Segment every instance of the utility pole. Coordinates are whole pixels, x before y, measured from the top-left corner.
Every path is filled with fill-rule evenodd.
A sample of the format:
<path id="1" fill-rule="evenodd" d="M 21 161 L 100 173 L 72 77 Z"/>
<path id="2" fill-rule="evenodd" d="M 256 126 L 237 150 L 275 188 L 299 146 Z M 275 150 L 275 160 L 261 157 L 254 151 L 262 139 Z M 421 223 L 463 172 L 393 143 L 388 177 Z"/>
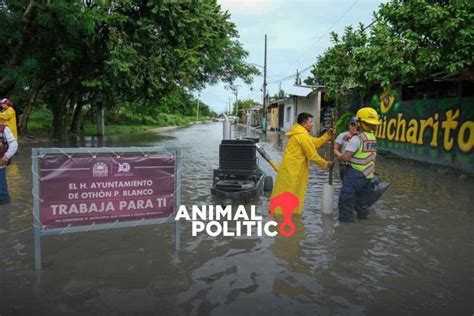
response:
<path id="1" fill-rule="evenodd" d="M 296 71 L 295 85 L 301 85 L 301 80 L 298 69 Z"/>
<path id="2" fill-rule="evenodd" d="M 235 105 L 235 116 L 238 117 L 238 107 L 239 109 L 238 100 L 238 91 L 239 85 L 231 85 L 231 86 L 230 90 L 234 93 L 236 98 Z M 232 108 L 229 113 L 232 114 Z"/>
<path id="3" fill-rule="evenodd" d="M 238 86 L 235 87 L 236 104 L 236 111 L 235 116 L 238 117 L 238 107 L 239 109 L 238 100 Z"/>
<path id="4" fill-rule="evenodd" d="M 198 97 L 197 104 L 197 108 L 196 119 L 196 123 L 199 119 L 199 111 L 200 95 Z"/>
<path id="5" fill-rule="evenodd" d="M 267 34 L 265 34 L 264 51 L 264 73 L 263 92 L 263 115 L 261 125 L 263 133 L 266 133 L 267 126 L 266 117 L 266 88 L 267 82 L 266 84 L 267 66 Z"/>

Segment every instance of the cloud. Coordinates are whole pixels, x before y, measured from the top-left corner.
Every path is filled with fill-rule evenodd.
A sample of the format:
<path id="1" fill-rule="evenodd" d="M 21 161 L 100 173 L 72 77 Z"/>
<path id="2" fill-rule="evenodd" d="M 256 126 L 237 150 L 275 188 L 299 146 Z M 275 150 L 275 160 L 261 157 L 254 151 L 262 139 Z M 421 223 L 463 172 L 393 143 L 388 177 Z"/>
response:
<path id="1" fill-rule="evenodd" d="M 263 65 L 264 45 L 264 34 L 268 35 L 267 83 L 270 94 L 275 94 L 281 83 L 274 81 L 288 76 L 314 63 L 319 55 L 332 45 L 329 36 L 330 31 L 335 31 L 340 34 L 346 25 L 357 25 L 359 21 L 368 24 L 373 20 L 372 12 L 377 9 L 380 3 L 388 0 L 241 0 L 217 0 L 224 10 L 228 10 L 231 15 L 231 19 L 236 25 L 240 35 L 239 39 L 249 54 L 247 62 Z M 219 112 L 225 110 L 230 99 L 232 103 L 236 97 L 221 84 L 207 87 L 202 93 L 203 100 Z M 262 97 L 260 88 L 264 79 L 258 75 L 252 84 L 253 90 L 240 81 L 239 98 L 252 98 L 260 102 Z M 280 86 L 285 90 L 294 83 L 294 79 L 282 81 Z M 304 79 L 310 72 L 306 71 L 302 75 Z"/>

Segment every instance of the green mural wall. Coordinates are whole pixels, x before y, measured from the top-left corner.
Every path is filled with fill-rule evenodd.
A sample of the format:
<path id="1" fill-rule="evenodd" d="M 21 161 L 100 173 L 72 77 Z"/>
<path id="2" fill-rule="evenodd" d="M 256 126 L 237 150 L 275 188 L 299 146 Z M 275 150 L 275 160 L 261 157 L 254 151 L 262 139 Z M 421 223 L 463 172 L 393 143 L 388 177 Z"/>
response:
<path id="1" fill-rule="evenodd" d="M 389 91 L 385 90 L 378 96 L 374 96 L 371 101 L 371 105 L 380 113 L 384 123 L 378 128 L 376 133 L 379 148 L 390 151 L 405 157 L 460 169 L 474 173 L 474 98 L 451 97 L 451 98 L 424 100 L 400 101 L 395 90 Z"/>

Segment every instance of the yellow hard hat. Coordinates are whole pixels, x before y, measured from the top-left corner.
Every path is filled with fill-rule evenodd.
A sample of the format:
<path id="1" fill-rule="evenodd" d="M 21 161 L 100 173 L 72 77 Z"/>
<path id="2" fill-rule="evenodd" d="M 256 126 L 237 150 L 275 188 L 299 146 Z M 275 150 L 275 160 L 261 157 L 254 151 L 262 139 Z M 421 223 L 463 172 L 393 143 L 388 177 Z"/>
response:
<path id="1" fill-rule="evenodd" d="M 358 121 L 366 123 L 370 125 L 381 125 L 382 123 L 376 110 L 370 107 L 366 107 L 359 109 L 357 113 L 356 112 L 356 117 Z"/>

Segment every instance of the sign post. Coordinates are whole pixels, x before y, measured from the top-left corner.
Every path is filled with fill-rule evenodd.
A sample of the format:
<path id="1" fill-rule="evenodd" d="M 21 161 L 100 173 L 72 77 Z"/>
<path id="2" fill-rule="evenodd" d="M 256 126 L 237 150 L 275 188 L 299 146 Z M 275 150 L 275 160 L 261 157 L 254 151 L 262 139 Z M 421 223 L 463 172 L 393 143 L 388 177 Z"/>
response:
<path id="1" fill-rule="evenodd" d="M 165 223 L 175 223 L 175 249 L 180 250 L 180 222 L 173 219 L 180 204 L 180 191 L 181 187 L 180 172 L 182 165 L 180 149 L 160 147 L 123 148 L 53 148 L 32 150 L 33 196 L 33 216 L 35 255 L 35 269 L 39 280 L 41 269 L 41 237 L 46 236 L 106 229 Z"/>

